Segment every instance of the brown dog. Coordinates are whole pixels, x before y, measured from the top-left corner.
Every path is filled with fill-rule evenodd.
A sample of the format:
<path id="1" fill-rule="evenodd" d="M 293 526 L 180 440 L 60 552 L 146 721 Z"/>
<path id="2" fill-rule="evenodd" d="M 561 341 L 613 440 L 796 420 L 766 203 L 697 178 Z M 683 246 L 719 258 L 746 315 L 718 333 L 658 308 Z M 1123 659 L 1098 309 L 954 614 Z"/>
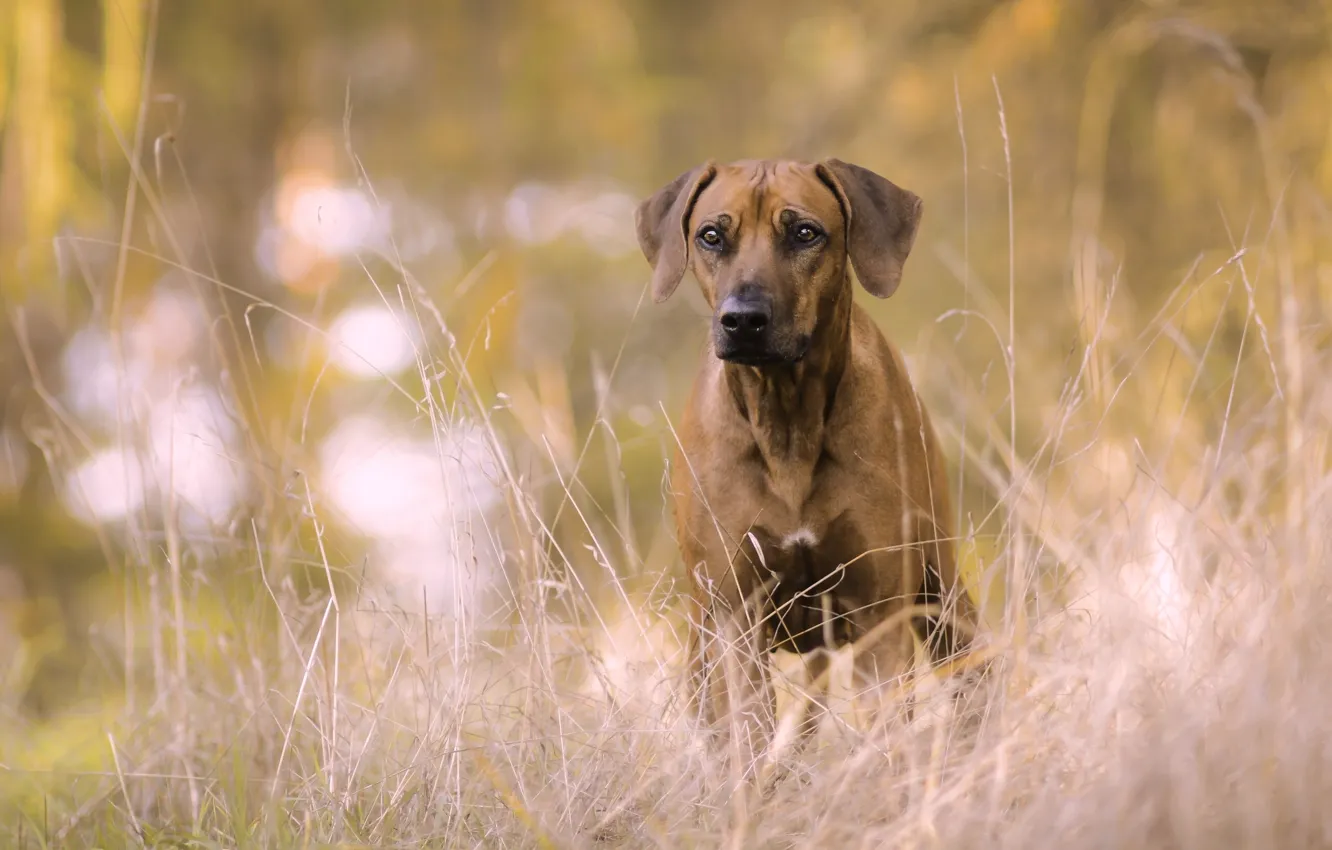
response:
<path id="1" fill-rule="evenodd" d="M 764 663 L 769 650 L 785 649 L 805 654 L 810 677 L 825 678 L 828 649 L 853 641 L 856 673 L 872 691 L 908 670 L 915 656 L 915 631 L 939 658 L 963 647 L 974 613 L 965 593 L 955 593 L 948 616 L 912 616 L 914 604 L 940 601 L 957 583 L 945 465 L 932 427 L 899 355 L 852 297 L 849 269 L 872 295 L 885 299 L 896 291 L 921 218 L 921 199 L 865 168 L 832 159 L 816 164 L 787 161 L 746 161 L 720 166 L 710 162 L 680 176 L 640 205 L 635 216 L 640 247 L 653 268 L 652 295 L 658 303 L 668 298 L 691 269 L 713 311 L 712 333 L 678 432 L 680 443 L 672 473 L 678 541 L 699 608 L 691 640 L 693 700 L 708 721 L 742 722 L 753 746 L 771 734 L 772 696 Z"/>

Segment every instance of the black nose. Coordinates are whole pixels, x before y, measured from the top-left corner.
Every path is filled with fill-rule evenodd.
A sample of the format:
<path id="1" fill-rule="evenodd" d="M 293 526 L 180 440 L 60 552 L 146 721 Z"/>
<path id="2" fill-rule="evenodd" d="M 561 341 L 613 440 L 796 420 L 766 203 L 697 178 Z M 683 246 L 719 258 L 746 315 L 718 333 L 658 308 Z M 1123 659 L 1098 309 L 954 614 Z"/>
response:
<path id="1" fill-rule="evenodd" d="M 763 338 L 771 322 L 771 306 L 767 299 L 743 298 L 733 295 L 724 300 L 719 311 L 719 323 L 729 337 L 738 342 L 757 342 Z"/>

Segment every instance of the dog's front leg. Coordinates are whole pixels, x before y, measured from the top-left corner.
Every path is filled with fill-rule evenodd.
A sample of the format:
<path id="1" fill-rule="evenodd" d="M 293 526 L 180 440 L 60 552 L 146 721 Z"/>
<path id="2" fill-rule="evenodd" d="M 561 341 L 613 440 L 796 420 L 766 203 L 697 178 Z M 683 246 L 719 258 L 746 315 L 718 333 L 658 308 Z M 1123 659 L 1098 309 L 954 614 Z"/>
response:
<path id="1" fill-rule="evenodd" d="M 746 615 L 751 606 L 745 605 L 738 610 L 717 611 L 713 618 L 716 625 L 713 662 L 720 669 L 719 686 L 712 689 L 711 712 L 724 739 L 732 820 L 731 827 L 740 837 L 746 833 L 751 817 L 751 806 L 774 725 L 775 701 L 768 672 L 768 638 L 766 625 L 758 617 Z"/>
<path id="2" fill-rule="evenodd" d="M 754 617 L 747 617 L 740 612 L 727 614 L 719 618 L 718 646 L 724 687 L 715 690 L 714 715 L 728 735 L 729 748 L 733 766 L 747 776 L 755 770 L 771 739 L 774 725 L 774 698 L 768 668 L 767 628 Z"/>
<path id="3" fill-rule="evenodd" d="M 910 715 L 909 701 L 904 699 L 907 681 L 914 661 L 913 639 L 908 618 L 898 615 L 874 626 L 853 648 L 853 662 L 856 684 L 856 711 L 863 731 L 867 732 L 892 715 L 887 712 L 896 707 L 908 720 Z"/>
<path id="4" fill-rule="evenodd" d="M 768 672 L 769 630 L 759 615 L 762 606 L 732 602 L 717 595 L 701 593 L 696 595 L 695 620 L 691 629 L 689 652 L 689 703 L 705 734 L 718 736 L 716 750 L 728 756 L 733 777 L 739 780 L 751 774 L 771 739 L 774 722 L 775 697 Z"/>
<path id="5" fill-rule="evenodd" d="M 722 638 L 717 621 L 707 603 L 701 601 L 694 605 L 694 614 L 691 618 L 688 641 L 686 691 L 687 715 L 698 723 L 700 730 L 706 734 L 721 732 L 720 722 L 725 715 L 724 671 L 720 662 Z"/>

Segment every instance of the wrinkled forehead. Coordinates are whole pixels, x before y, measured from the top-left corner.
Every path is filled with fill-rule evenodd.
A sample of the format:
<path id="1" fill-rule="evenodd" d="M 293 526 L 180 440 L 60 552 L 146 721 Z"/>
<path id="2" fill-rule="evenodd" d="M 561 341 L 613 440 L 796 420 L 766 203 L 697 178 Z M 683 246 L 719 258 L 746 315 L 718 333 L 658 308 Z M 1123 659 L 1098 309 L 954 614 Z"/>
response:
<path id="1" fill-rule="evenodd" d="M 727 214 L 739 228 L 753 227 L 757 222 L 765 221 L 776 224 L 783 211 L 792 210 L 804 217 L 812 218 L 830 228 L 837 226 L 843 220 L 840 206 L 832 190 L 819 176 L 813 164 L 788 161 L 742 161 L 718 166 L 716 176 L 697 199 L 691 219 L 695 223 Z"/>

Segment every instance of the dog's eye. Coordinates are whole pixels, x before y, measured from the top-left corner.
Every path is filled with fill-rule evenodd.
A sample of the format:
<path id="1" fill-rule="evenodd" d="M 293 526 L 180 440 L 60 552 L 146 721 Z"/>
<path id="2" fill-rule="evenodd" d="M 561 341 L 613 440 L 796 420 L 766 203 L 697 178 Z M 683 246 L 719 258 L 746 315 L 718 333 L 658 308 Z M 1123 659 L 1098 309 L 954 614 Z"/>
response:
<path id="1" fill-rule="evenodd" d="M 706 226 L 699 231 L 698 236 L 698 240 L 706 247 L 715 249 L 721 246 L 723 240 L 720 232 L 715 226 Z"/>
<path id="2" fill-rule="evenodd" d="M 796 226 L 794 230 L 794 237 L 797 242 L 803 244 L 810 244 L 817 240 L 822 234 L 817 228 L 807 223 L 803 223 Z"/>

